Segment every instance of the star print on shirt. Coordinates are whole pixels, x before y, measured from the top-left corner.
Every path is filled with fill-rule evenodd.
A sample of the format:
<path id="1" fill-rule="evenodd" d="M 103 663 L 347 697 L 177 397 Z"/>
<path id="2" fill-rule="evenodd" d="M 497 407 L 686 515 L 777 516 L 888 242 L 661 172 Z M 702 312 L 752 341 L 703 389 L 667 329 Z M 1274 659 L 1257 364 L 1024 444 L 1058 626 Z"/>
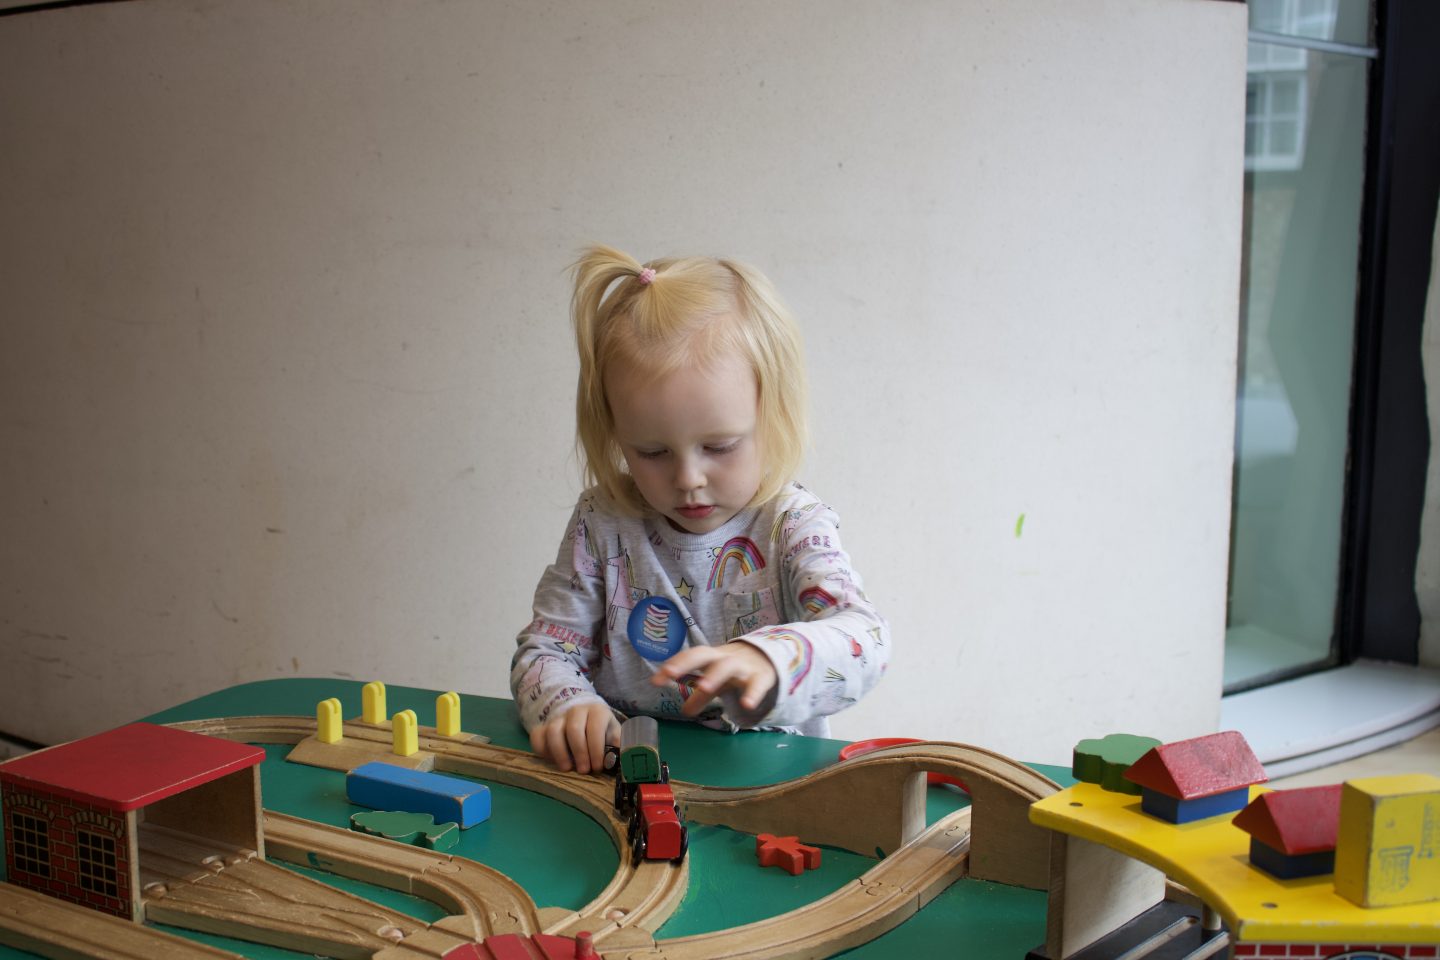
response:
<path id="1" fill-rule="evenodd" d="M 688 601 L 693 600 L 693 589 L 694 585 L 689 583 L 685 577 L 682 577 L 681 581 L 676 587 L 676 591 L 679 596 Z"/>

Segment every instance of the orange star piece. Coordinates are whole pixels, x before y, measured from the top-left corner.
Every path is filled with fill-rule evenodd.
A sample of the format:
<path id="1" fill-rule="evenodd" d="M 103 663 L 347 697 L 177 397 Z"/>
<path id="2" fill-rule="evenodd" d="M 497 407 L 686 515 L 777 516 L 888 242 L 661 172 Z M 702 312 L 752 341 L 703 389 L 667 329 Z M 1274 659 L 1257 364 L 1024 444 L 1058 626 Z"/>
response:
<path id="1" fill-rule="evenodd" d="M 765 832 L 756 836 L 756 854 L 761 867 L 778 866 L 793 875 L 799 875 L 803 870 L 819 868 L 821 853 L 820 848 L 801 844 L 796 836 L 778 837 Z"/>

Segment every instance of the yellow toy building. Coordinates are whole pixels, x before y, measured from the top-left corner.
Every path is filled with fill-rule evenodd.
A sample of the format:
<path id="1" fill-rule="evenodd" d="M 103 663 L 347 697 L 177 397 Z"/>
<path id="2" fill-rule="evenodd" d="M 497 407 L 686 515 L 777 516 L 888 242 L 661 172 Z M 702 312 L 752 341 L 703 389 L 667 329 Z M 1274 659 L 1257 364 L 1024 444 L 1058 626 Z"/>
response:
<path id="1" fill-rule="evenodd" d="M 1400 960 L 1436 960 L 1440 955 L 1440 909 L 1429 901 L 1440 899 L 1440 777 L 1417 774 L 1350 781 L 1338 801 L 1334 877 L 1319 871 L 1278 875 L 1251 862 L 1250 834 L 1225 813 L 1178 823 L 1145 809 L 1143 798 L 1103 789 L 1098 783 L 1082 782 L 1031 804 L 1030 822 L 1053 831 L 1050 849 L 1051 874 L 1045 946 L 1030 953 L 1031 960 L 1097 960 L 1136 956 L 1161 939 L 1174 940 L 1175 956 L 1191 960 L 1220 955 L 1228 945 L 1230 960 L 1355 960 L 1359 957 Z M 1188 890 L 1179 903 L 1170 901 L 1165 878 Z M 1287 853 L 1303 853 L 1316 843 L 1280 844 Z M 1252 802 L 1268 791 L 1252 783 L 1247 789 Z M 1319 817 L 1318 806 L 1304 816 Z"/>
<path id="2" fill-rule="evenodd" d="M 1359 779 L 1346 782 L 1341 796 L 1340 823 L 1336 849 L 1334 884 L 1336 892 L 1360 907 L 1386 907 L 1440 900 L 1440 778 L 1422 773 Z"/>

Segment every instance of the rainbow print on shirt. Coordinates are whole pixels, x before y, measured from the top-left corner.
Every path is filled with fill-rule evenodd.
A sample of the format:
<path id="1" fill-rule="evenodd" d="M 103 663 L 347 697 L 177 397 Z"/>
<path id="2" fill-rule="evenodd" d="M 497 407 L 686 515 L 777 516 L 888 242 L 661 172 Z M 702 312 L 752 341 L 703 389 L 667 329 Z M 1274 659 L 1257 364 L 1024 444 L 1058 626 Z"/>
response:
<path id="1" fill-rule="evenodd" d="M 755 543 L 747 537 L 735 537 L 725 543 L 719 551 L 713 564 L 708 583 L 708 590 L 714 590 L 723 586 L 726 571 L 732 561 L 738 564 L 742 576 L 750 574 L 766 566 L 764 558 Z"/>
<path id="2" fill-rule="evenodd" d="M 793 647 L 794 653 L 787 666 L 787 671 L 789 680 L 788 693 L 793 694 L 798 688 L 810 671 L 813 664 L 813 646 L 807 638 L 794 632 L 780 628 L 769 628 L 759 632 L 757 636 L 766 639 L 788 642 Z"/>
<path id="3" fill-rule="evenodd" d="M 812 586 L 800 591 L 798 598 L 803 609 L 812 617 L 817 616 L 826 610 L 834 607 L 838 604 L 836 598 L 818 586 Z"/>

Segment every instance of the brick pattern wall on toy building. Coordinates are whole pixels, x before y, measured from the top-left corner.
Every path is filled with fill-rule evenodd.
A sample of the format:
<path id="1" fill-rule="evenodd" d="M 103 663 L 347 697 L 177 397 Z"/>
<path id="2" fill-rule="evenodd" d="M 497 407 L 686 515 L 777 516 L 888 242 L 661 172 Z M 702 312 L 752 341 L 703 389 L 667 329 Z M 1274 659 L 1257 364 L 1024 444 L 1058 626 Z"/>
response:
<path id="1" fill-rule="evenodd" d="M 1232 957 L 1236 960 L 1336 960 L 1343 958 L 1350 960 L 1436 960 L 1440 957 L 1440 946 L 1434 945 L 1299 943 L 1245 943 L 1232 944 Z"/>
<path id="2" fill-rule="evenodd" d="M 18 790 L 6 783 L 0 790 L 0 802 L 4 812 L 6 869 L 11 882 L 69 901 L 127 919 L 131 917 L 128 851 L 123 814 L 34 790 Z"/>

